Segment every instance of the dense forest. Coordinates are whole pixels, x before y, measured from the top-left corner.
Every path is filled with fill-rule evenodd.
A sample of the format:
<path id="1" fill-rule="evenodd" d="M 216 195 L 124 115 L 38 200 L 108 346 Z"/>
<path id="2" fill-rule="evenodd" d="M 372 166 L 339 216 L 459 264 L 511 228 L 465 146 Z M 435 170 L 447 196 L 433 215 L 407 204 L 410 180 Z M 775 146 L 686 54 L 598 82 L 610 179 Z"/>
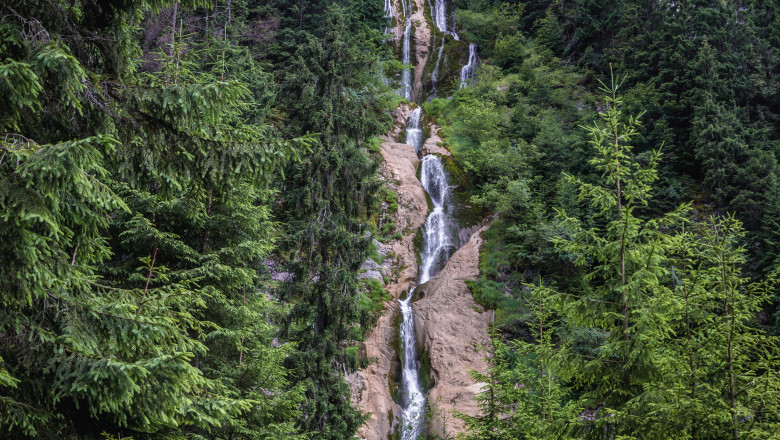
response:
<path id="1" fill-rule="evenodd" d="M 430 428 L 409 438 L 524 439 L 780 439 L 780 11 L 772 0 L 554 0 L 548 1 L 452 0 L 445 3 L 454 29 L 434 49 L 468 58 L 468 44 L 479 50 L 479 62 L 466 80 L 443 68 L 438 88 L 423 90 L 424 99 L 398 94 L 408 70 L 387 30 L 410 1 L 339 0 L 0 0 L 0 439 L 351 439 L 370 416 L 355 403 L 348 376 L 373 364 L 363 345 L 382 315 L 399 306 L 381 279 L 362 277 L 366 261 L 383 261 L 379 248 L 409 233 L 388 219 L 403 206 L 384 172 L 380 137 L 394 130 L 398 105 L 420 108 L 423 121 L 439 126 L 449 176 L 485 224 L 477 278 L 466 281 L 479 310 L 491 316 L 489 344 L 478 348 L 487 368 L 470 373 L 482 386 L 475 400 L 480 412 L 446 414 L 463 422 L 464 433 L 443 433 Z M 419 0 L 429 21 L 435 0 Z"/>

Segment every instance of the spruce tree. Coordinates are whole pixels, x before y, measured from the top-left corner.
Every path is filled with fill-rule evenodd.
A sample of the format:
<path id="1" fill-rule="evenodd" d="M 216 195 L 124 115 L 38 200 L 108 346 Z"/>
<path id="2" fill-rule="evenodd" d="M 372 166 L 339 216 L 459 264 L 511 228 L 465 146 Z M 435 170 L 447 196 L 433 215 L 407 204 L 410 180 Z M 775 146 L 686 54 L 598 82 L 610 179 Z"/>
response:
<path id="1" fill-rule="evenodd" d="M 367 139 L 382 128 L 385 117 L 384 108 L 389 90 L 381 81 L 379 73 L 378 47 L 382 40 L 380 32 L 358 24 L 351 12 L 337 5 L 331 5 L 325 10 L 318 33 L 308 33 L 292 58 L 292 63 L 286 74 L 287 109 L 303 130 L 319 133 L 317 146 L 298 163 L 292 165 L 281 189 L 282 199 L 280 218 L 287 223 L 287 234 L 282 248 L 289 257 L 289 265 L 294 275 L 293 281 L 281 289 L 282 298 L 292 304 L 285 326 L 286 337 L 297 343 L 298 351 L 287 360 L 305 390 L 305 400 L 299 426 L 322 439 L 341 439 L 354 435 L 365 416 L 351 405 L 349 387 L 344 379 L 345 373 L 355 365 L 346 357 L 346 348 L 360 341 L 368 328 L 371 311 L 360 306 L 361 286 L 356 277 L 360 266 L 368 257 L 372 244 L 366 222 L 379 187 L 376 164 L 368 155 L 365 145 Z"/>
<path id="2" fill-rule="evenodd" d="M 273 228 L 267 206 L 274 196 L 267 188 L 272 176 L 310 144 L 310 137 L 286 142 L 259 121 L 245 121 L 253 102 L 247 85 L 228 73 L 209 71 L 187 38 L 183 19 L 169 29 L 173 39 L 156 56 L 160 68 L 139 70 L 136 25 L 144 13 L 157 13 L 170 6 L 177 12 L 208 3 L 163 1 L 120 3 L 81 1 L 39 5 L 29 1 L 3 5 L 2 43 L 9 58 L 3 61 L 3 97 L 11 106 L 2 108 L 2 181 L 0 201 L 6 227 L 2 229 L 3 293 L 0 409 L 3 429 L 11 437 L 68 438 L 107 435 L 158 438 L 223 435 L 238 438 L 275 438 L 298 434 L 293 425 L 301 396 L 298 389 L 287 387 L 287 372 L 281 364 L 293 347 L 271 349 L 270 313 L 279 307 L 267 298 L 259 264 L 271 249 Z"/>
<path id="3" fill-rule="evenodd" d="M 741 273 L 745 262 L 745 250 L 738 245 L 744 233 L 740 223 L 732 215 L 721 218 L 712 217 L 704 224 L 692 224 L 680 234 L 673 252 L 672 269 L 674 286 L 673 297 L 673 312 L 670 322 L 675 331 L 659 348 L 659 362 L 662 372 L 653 388 L 652 414 L 654 418 L 653 431 L 670 436 L 686 433 L 693 439 L 738 438 L 770 438 L 777 429 L 777 389 L 780 384 L 777 379 L 778 361 L 777 338 L 767 336 L 757 325 L 756 315 L 770 298 L 767 287 L 775 283 L 772 277 L 760 283 L 751 282 Z"/>
<path id="4" fill-rule="evenodd" d="M 491 336 L 491 342 L 486 359 L 488 367 L 485 373 L 475 371 L 471 374 L 477 382 L 486 384 L 477 397 L 481 413 L 474 417 L 459 414 L 469 429 L 467 439 L 477 440 L 571 438 L 567 432 L 569 423 L 579 416 L 578 402 L 556 373 L 568 359 L 566 343 L 555 333 L 559 325 L 554 318 L 554 310 L 551 300 L 555 291 L 541 284 L 526 286 L 528 295 L 523 298 L 529 314 L 525 317 L 530 340 L 518 339 L 504 342 L 496 331 Z"/>
<path id="5" fill-rule="evenodd" d="M 603 86 L 607 109 L 600 114 L 601 123 L 587 128 L 597 155 L 591 162 L 602 175 L 599 182 L 592 184 L 570 176 L 568 180 L 579 187 L 580 197 L 588 201 L 596 213 L 592 221 L 599 226 L 585 229 L 581 220 L 560 212 L 558 218 L 566 235 L 553 239 L 559 251 L 571 256 L 575 265 L 586 268 L 585 287 L 581 294 L 555 292 L 555 309 L 564 316 L 569 327 L 576 328 L 594 328 L 602 337 L 594 356 L 569 351 L 567 360 L 559 371 L 562 378 L 586 389 L 583 405 L 600 413 L 592 423 L 582 421 L 580 434 L 597 438 L 603 434 L 619 436 L 635 436 L 643 429 L 640 422 L 644 406 L 644 392 L 658 374 L 654 359 L 656 343 L 669 331 L 665 316 L 668 299 L 668 290 L 663 283 L 666 276 L 665 255 L 670 238 L 662 231 L 680 221 L 685 206 L 658 219 L 643 219 L 636 214 L 637 209 L 646 206 L 651 194 L 651 184 L 657 180 L 656 166 L 660 158 L 660 151 L 653 152 L 647 165 L 643 166 L 633 160 L 631 142 L 638 132 L 639 117 L 626 116 L 621 109 L 623 101 L 617 94 L 620 84 L 613 78 L 610 86 Z"/>

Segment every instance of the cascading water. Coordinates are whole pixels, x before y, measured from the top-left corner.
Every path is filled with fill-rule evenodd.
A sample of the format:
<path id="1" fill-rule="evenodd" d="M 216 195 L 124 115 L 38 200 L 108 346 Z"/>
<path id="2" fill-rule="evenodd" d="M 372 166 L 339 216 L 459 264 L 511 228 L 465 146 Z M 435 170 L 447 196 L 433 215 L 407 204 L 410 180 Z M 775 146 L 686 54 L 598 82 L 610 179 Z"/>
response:
<path id="1" fill-rule="evenodd" d="M 418 286 L 428 281 L 440 271 L 455 248 L 452 241 L 453 233 L 452 223 L 446 208 L 446 204 L 449 198 L 449 186 L 441 159 L 434 155 L 427 155 L 422 158 L 421 180 L 422 186 L 431 198 L 433 209 L 429 215 L 424 226 L 423 245 L 418 282 Z M 404 355 L 404 366 L 402 374 L 402 386 L 406 399 L 402 417 L 402 440 L 417 440 L 423 428 L 422 420 L 425 413 L 425 398 L 422 392 L 419 377 L 411 301 L 414 294 L 414 288 L 404 301 L 399 301 L 403 320 L 400 333 Z"/>
<path id="2" fill-rule="evenodd" d="M 449 17 L 447 13 L 447 4 L 446 0 L 434 0 L 431 10 L 433 21 L 435 25 L 442 33 L 452 35 L 455 40 L 459 40 L 459 36 L 452 30 L 448 29 Z"/>
<path id="3" fill-rule="evenodd" d="M 410 18 L 406 18 L 404 34 L 403 34 L 402 57 L 402 61 L 404 65 L 404 69 L 402 72 L 401 80 L 402 84 L 402 96 L 407 99 L 411 99 L 412 89 L 412 77 L 410 68 L 411 66 L 411 39 L 412 23 Z M 406 13 L 406 6 L 405 8 L 404 7 Z"/>
<path id="4" fill-rule="evenodd" d="M 422 143 L 422 130 L 420 126 L 421 116 L 421 108 L 417 107 L 408 117 L 406 127 L 406 143 L 414 147 L 416 153 L 419 153 Z"/>
<path id="5" fill-rule="evenodd" d="M 402 388 L 405 398 L 405 404 L 402 415 L 402 440 L 417 440 L 422 430 L 425 405 L 425 398 L 422 391 L 419 378 L 419 369 L 417 365 L 417 358 L 415 342 L 414 324 L 411 305 L 412 293 L 410 292 L 405 300 L 399 300 L 401 313 L 403 320 L 400 333 L 404 356 L 404 367 L 402 373 Z"/>
<path id="6" fill-rule="evenodd" d="M 384 5 L 385 18 L 393 18 L 394 14 L 394 10 L 392 0 L 385 0 Z"/>
<path id="7" fill-rule="evenodd" d="M 395 11 L 393 5 L 392 0 L 385 0 L 384 6 L 385 18 L 390 19 L 388 20 L 391 24 L 394 17 Z M 388 34 L 392 33 L 392 29 L 386 25 L 384 33 Z"/>
<path id="8" fill-rule="evenodd" d="M 470 43 L 469 48 L 469 57 L 468 62 L 461 70 L 461 79 L 460 88 L 465 87 L 468 83 L 468 81 L 472 79 L 473 75 L 474 69 L 478 63 L 477 47 L 477 43 Z"/>
<path id="9" fill-rule="evenodd" d="M 440 31 L 446 33 L 447 31 L 446 1 L 442 0 L 434 0 L 434 7 L 432 11 L 433 19 L 434 23 Z"/>
<path id="10" fill-rule="evenodd" d="M 428 281 L 440 271 L 457 245 L 453 242 L 454 226 L 448 209 L 449 195 L 450 189 L 441 158 L 435 155 L 427 155 L 422 158 L 421 184 L 430 197 L 433 205 L 433 210 L 429 215 L 424 226 L 423 245 L 419 275 L 418 286 Z"/>
<path id="11" fill-rule="evenodd" d="M 431 90 L 429 94 L 429 100 L 437 97 L 437 87 L 439 71 L 442 56 L 445 45 L 445 37 L 442 38 L 441 46 L 439 49 L 436 64 L 431 76 L 431 82 L 432 86 Z"/>

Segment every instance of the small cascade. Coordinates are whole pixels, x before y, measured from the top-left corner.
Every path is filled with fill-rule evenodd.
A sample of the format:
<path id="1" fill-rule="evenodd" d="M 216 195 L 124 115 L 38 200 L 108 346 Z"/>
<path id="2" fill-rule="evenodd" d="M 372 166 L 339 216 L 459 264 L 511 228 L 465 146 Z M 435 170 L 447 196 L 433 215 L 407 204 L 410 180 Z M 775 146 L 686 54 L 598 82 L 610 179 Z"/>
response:
<path id="1" fill-rule="evenodd" d="M 453 243 L 454 227 L 448 208 L 450 188 L 441 158 L 435 155 L 427 155 L 422 158 L 421 169 L 421 184 L 430 197 L 434 208 L 429 215 L 424 226 L 423 245 L 418 285 L 422 284 L 428 281 L 440 271 L 457 246 Z"/>
<path id="2" fill-rule="evenodd" d="M 384 6 L 384 10 L 385 14 L 384 17 L 388 19 L 389 23 L 391 24 L 395 14 L 395 10 L 393 6 L 392 0 L 385 0 Z M 390 26 L 386 26 L 383 34 L 392 34 L 392 29 Z"/>
<path id="3" fill-rule="evenodd" d="M 459 40 L 459 37 L 453 29 L 448 29 L 448 24 L 450 21 L 447 12 L 447 4 L 446 0 L 434 0 L 431 10 L 432 18 L 435 25 L 442 33 L 452 35 L 455 40 Z"/>
<path id="4" fill-rule="evenodd" d="M 445 37 L 443 37 L 441 42 L 441 46 L 439 49 L 436 64 L 431 76 L 431 81 L 432 85 L 431 90 L 429 94 L 429 100 L 437 97 L 437 87 L 439 71 L 442 56 L 445 44 Z"/>
<path id="5" fill-rule="evenodd" d="M 461 79 L 460 88 L 465 87 L 468 83 L 473 77 L 475 67 L 477 66 L 479 61 L 477 53 L 477 43 L 470 43 L 469 48 L 469 57 L 468 62 L 461 70 Z"/>
<path id="6" fill-rule="evenodd" d="M 400 2 L 403 8 L 403 16 L 407 18 L 411 16 L 412 11 L 411 9 L 410 0 L 400 0 Z"/>
<path id="7" fill-rule="evenodd" d="M 385 18 L 389 18 L 391 19 L 394 17 L 395 13 L 392 0 L 385 0 L 384 5 Z"/>
<path id="8" fill-rule="evenodd" d="M 423 425 L 422 421 L 425 410 L 425 398 L 422 391 L 419 376 L 419 370 L 415 343 L 414 322 L 412 314 L 411 300 L 413 296 L 411 292 L 404 301 L 399 301 L 403 320 L 400 333 L 404 356 L 404 365 L 402 373 L 402 387 L 405 398 L 402 419 L 402 440 L 417 440 L 422 430 Z"/>
<path id="9" fill-rule="evenodd" d="M 420 124 L 421 120 L 421 108 L 417 107 L 408 117 L 406 125 L 406 143 L 414 147 L 417 154 L 419 152 L 423 142 L 422 136 L 423 134 Z"/>
<path id="10" fill-rule="evenodd" d="M 411 19 L 407 16 L 404 29 L 402 49 L 402 62 L 405 68 L 402 72 L 401 77 L 402 88 L 401 95 L 405 98 L 411 100 L 412 90 L 412 73 L 410 69 L 411 65 L 411 44 L 412 24 Z M 406 5 L 404 8 L 406 14 Z"/>

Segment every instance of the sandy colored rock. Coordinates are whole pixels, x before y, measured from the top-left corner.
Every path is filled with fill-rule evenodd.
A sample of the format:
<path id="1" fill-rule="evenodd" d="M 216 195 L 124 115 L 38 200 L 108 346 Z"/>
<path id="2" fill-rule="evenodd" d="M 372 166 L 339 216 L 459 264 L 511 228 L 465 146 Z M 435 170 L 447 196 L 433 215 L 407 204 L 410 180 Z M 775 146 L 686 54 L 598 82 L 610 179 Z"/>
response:
<path id="1" fill-rule="evenodd" d="M 476 280 L 479 275 L 479 253 L 484 240 L 481 235 L 488 229 L 487 224 L 472 235 L 466 244 L 453 255 L 438 275 L 416 290 L 422 298 L 413 303 L 415 330 L 419 353 L 430 358 L 433 385 L 428 395 L 428 402 L 437 409 L 438 415 L 433 418 L 431 425 L 433 430 L 440 435 L 452 435 L 465 431 L 465 424 L 451 414 L 455 411 L 474 416 L 479 412 L 475 397 L 483 386 L 471 379 L 470 370 L 485 371 L 484 353 L 478 352 L 476 347 L 489 344 L 488 328 L 492 318 L 492 311 L 485 311 L 476 304 L 465 280 Z"/>
<path id="2" fill-rule="evenodd" d="M 383 158 L 382 175 L 390 189 L 394 190 L 398 197 L 398 211 L 392 215 L 397 230 L 403 234 L 401 239 L 385 244 L 383 249 L 388 256 L 383 263 L 383 270 L 388 279 L 387 290 L 395 299 L 407 292 L 416 282 L 418 270 L 417 257 L 414 247 L 414 237 L 418 229 L 424 224 L 428 210 L 427 200 L 422 186 L 416 176 L 419 160 L 412 146 L 395 142 L 410 112 L 409 106 L 403 105 L 393 112 L 394 126 L 381 145 L 381 154 Z M 373 362 L 366 368 L 346 377 L 352 388 L 352 403 L 364 413 L 370 413 L 369 420 L 359 429 L 358 436 L 370 440 L 388 439 L 401 413 L 401 408 L 392 399 L 389 386 L 396 378 L 389 377 L 400 367 L 400 360 L 394 348 L 395 342 L 399 337 L 398 330 L 393 323 L 399 313 L 397 300 L 385 304 L 385 310 L 363 344 L 364 355 Z"/>
<path id="3" fill-rule="evenodd" d="M 413 85 L 412 94 L 413 100 L 419 101 L 422 95 L 421 92 L 423 72 L 428 61 L 431 51 L 431 30 L 428 22 L 425 17 L 424 12 L 425 4 L 426 0 L 414 0 L 415 5 L 415 10 L 412 16 L 412 22 L 414 26 L 413 32 L 414 38 L 415 66 L 413 78 Z"/>
<path id="4" fill-rule="evenodd" d="M 442 141 L 439 135 L 440 128 L 435 125 L 430 125 L 430 137 L 427 138 L 424 143 L 420 150 L 420 154 L 423 156 L 429 154 L 437 154 L 445 156 L 451 156 L 451 152 L 445 148 L 439 145 Z"/>

